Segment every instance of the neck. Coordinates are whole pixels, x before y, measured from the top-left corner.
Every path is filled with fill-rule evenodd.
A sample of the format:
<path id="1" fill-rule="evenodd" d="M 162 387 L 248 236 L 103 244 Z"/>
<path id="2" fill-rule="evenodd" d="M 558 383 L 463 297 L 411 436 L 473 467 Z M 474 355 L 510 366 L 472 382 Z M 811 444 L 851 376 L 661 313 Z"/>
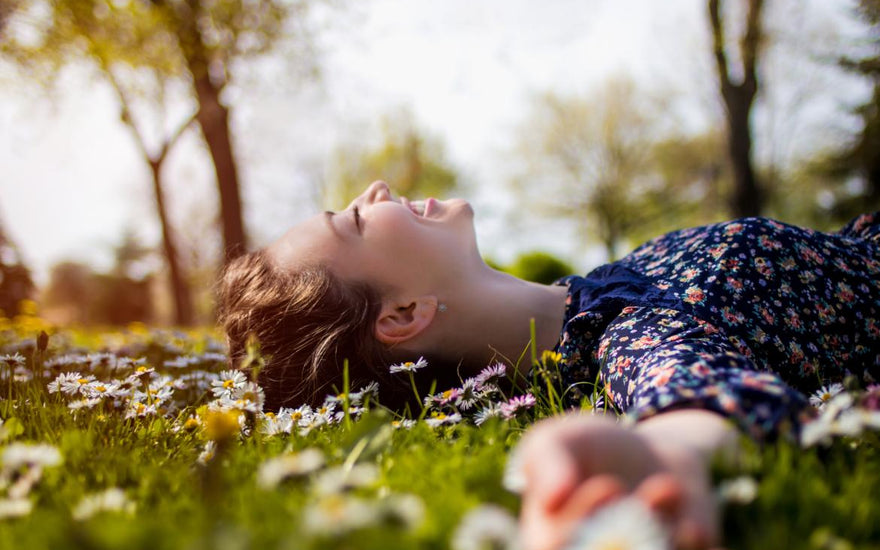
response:
<path id="1" fill-rule="evenodd" d="M 552 349 L 558 341 L 562 327 L 567 290 L 565 286 L 531 283 L 486 267 L 475 278 L 471 277 L 467 286 L 445 300 L 447 311 L 441 313 L 445 343 L 452 344 L 452 348 L 470 363 L 483 366 L 494 360 L 503 360 L 517 367 L 524 375 L 530 367 L 530 321 L 534 318 L 536 345 L 539 354 L 544 350 Z M 450 351 L 450 347 L 445 345 L 445 350 Z"/>

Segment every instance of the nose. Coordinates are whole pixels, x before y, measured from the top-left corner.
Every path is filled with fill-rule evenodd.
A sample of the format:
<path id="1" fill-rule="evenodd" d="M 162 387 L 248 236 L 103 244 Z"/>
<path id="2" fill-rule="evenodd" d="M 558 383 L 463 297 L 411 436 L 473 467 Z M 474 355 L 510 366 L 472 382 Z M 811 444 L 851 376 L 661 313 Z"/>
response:
<path id="1" fill-rule="evenodd" d="M 389 187 L 386 182 L 379 180 L 370 184 L 363 195 L 369 203 L 392 200 L 392 195 Z"/>

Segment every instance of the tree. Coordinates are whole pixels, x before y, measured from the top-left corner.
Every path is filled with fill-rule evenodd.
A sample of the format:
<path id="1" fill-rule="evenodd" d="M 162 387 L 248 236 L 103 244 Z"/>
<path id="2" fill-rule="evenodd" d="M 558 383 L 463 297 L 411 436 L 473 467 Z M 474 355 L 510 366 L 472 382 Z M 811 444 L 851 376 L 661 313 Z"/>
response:
<path id="1" fill-rule="evenodd" d="M 0 317 L 5 316 L 10 318 L 19 313 L 19 308 L 21 301 L 31 298 L 35 287 L 28 268 L 24 263 L 16 246 L 6 236 L 1 224 L 0 226 Z"/>
<path id="2" fill-rule="evenodd" d="M 213 162 L 218 189 L 226 260 L 245 251 L 247 240 L 243 220 L 239 179 L 230 127 L 230 108 L 221 98 L 230 81 L 233 64 L 267 53 L 285 37 L 295 35 L 304 45 L 310 42 L 310 32 L 304 21 L 310 2 L 306 0 L 45 0 L 49 17 L 39 19 L 37 24 L 41 39 L 36 45 L 5 40 L 3 48 L 10 57 L 31 64 L 36 60 L 48 60 L 56 67 L 67 60 L 93 56 L 99 51 L 110 64 L 99 63 L 102 69 L 120 64 L 133 69 L 151 68 L 186 89 L 197 107 L 195 116 Z M 303 47 L 298 51 L 308 54 L 311 48 Z M 313 59 L 304 57 L 302 61 L 310 65 Z"/>
<path id="3" fill-rule="evenodd" d="M 383 141 L 374 148 L 363 149 L 358 146 L 343 148 L 336 153 L 335 171 L 325 192 L 324 202 L 331 208 L 342 208 L 363 191 L 365 185 L 376 180 L 385 180 L 396 193 L 412 198 L 446 195 L 458 185 L 457 171 L 446 160 L 442 143 L 417 127 L 410 113 L 404 113 L 396 118 L 386 118 L 384 122 Z"/>
<path id="4" fill-rule="evenodd" d="M 861 17 L 872 28 L 871 54 L 858 58 L 845 57 L 839 60 L 840 66 L 863 76 L 870 81 L 873 89 L 869 100 L 855 109 L 855 114 L 862 127 L 846 147 L 829 155 L 819 163 L 822 172 L 838 182 L 832 195 L 831 214 L 839 221 L 845 221 L 862 212 L 880 209 L 880 33 L 880 0 L 860 0 L 859 5 Z"/>
<path id="5" fill-rule="evenodd" d="M 136 321 L 147 322 L 153 320 L 154 310 L 151 289 L 153 276 L 149 260 L 151 251 L 137 240 L 131 232 L 126 232 L 118 245 L 114 247 L 115 264 L 109 273 L 97 273 L 89 266 L 77 262 L 67 261 L 56 264 L 51 268 L 49 280 L 43 295 L 46 316 L 62 323 L 122 325 Z"/>
<path id="6" fill-rule="evenodd" d="M 712 46 L 718 74 L 720 94 L 724 104 L 726 114 L 728 151 L 734 176 L 734 185 L 730 200 L 730 209 L 738 217 L 759 215 L 763 209 L 764 193 L 758 180 L 752 158 L 752 138 L 750 118 L 753 104 L 759 89 L 759 82 L 757 74 L 757 63 L 762 41 L 761 15 L 764 0 L 747 0 L 745 15 L 744 30 L 738 42 L 738 51 L 731 54 L 727 51 L 729 22 L 727 16 L 722 13 L 720 0 L 708 0 L 708 12 L 712 35 Z M 732 59 L 740 59 L 739 67 L 733 66 Z"/>
<path id="7" fill-rule="evenodd" d="M 550 216 L 563 216 L 577 220 L 586 231 L 604 245 L 609 260 L 616 258 L 618 245 L 635 228 L 646 223 L 651 218 L 642 200 L 663 183 L 651 175 L 651 144 L 659 137 L 661 121 L 654 117 L 663 109 L 651 104 L 653 99 L 639 94 L 632 80 L 625 78 L 611 80 L 595 94 L 585 97 L 565 97 L 549 94 L 539 99 L 523 129 L 519 156 L 525 163 L 523 173 L 514 178 L 513 185 L 520 202 Z"/>

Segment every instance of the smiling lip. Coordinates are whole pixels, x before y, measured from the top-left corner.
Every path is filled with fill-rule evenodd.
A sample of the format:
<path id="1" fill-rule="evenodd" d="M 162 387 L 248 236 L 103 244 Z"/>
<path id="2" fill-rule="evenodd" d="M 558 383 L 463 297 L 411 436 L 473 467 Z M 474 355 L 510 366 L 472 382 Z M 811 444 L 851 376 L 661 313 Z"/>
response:
<path id="1" fill-rule="evenodd" d="M 427 198 L 424 203 L 424 208 L 423 217 L 427 218 L 435 207 L 437 201 L 433 198 Z"/>

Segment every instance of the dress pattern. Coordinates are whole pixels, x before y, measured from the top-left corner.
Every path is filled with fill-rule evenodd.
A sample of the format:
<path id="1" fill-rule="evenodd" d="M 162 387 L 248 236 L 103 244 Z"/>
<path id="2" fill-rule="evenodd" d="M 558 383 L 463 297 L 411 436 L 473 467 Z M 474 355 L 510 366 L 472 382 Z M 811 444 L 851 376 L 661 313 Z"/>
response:
<path id="1" fill-rule="evenodd" d="M 637 420 L 673 408 L 702 408 L 724 414 L 757 439 L 772 436 L 789 427 L 796 429 L 808 403 L 805 395 L 854 374 L 866 385 L 880 380 L 880 213 L 862 215 L 837 233 L 824 233 L 763 218 L 749 218 L 672 232 L 649 241 L 619 261 L 599 267 L 584 277 L 570 276 L 556 282 L 569 286 L 563 330 L 556 350 L 561 354 L 560 371 L 567 398 L 578 403 L 592 383 L 599 383 L 614 406 Z"/>

